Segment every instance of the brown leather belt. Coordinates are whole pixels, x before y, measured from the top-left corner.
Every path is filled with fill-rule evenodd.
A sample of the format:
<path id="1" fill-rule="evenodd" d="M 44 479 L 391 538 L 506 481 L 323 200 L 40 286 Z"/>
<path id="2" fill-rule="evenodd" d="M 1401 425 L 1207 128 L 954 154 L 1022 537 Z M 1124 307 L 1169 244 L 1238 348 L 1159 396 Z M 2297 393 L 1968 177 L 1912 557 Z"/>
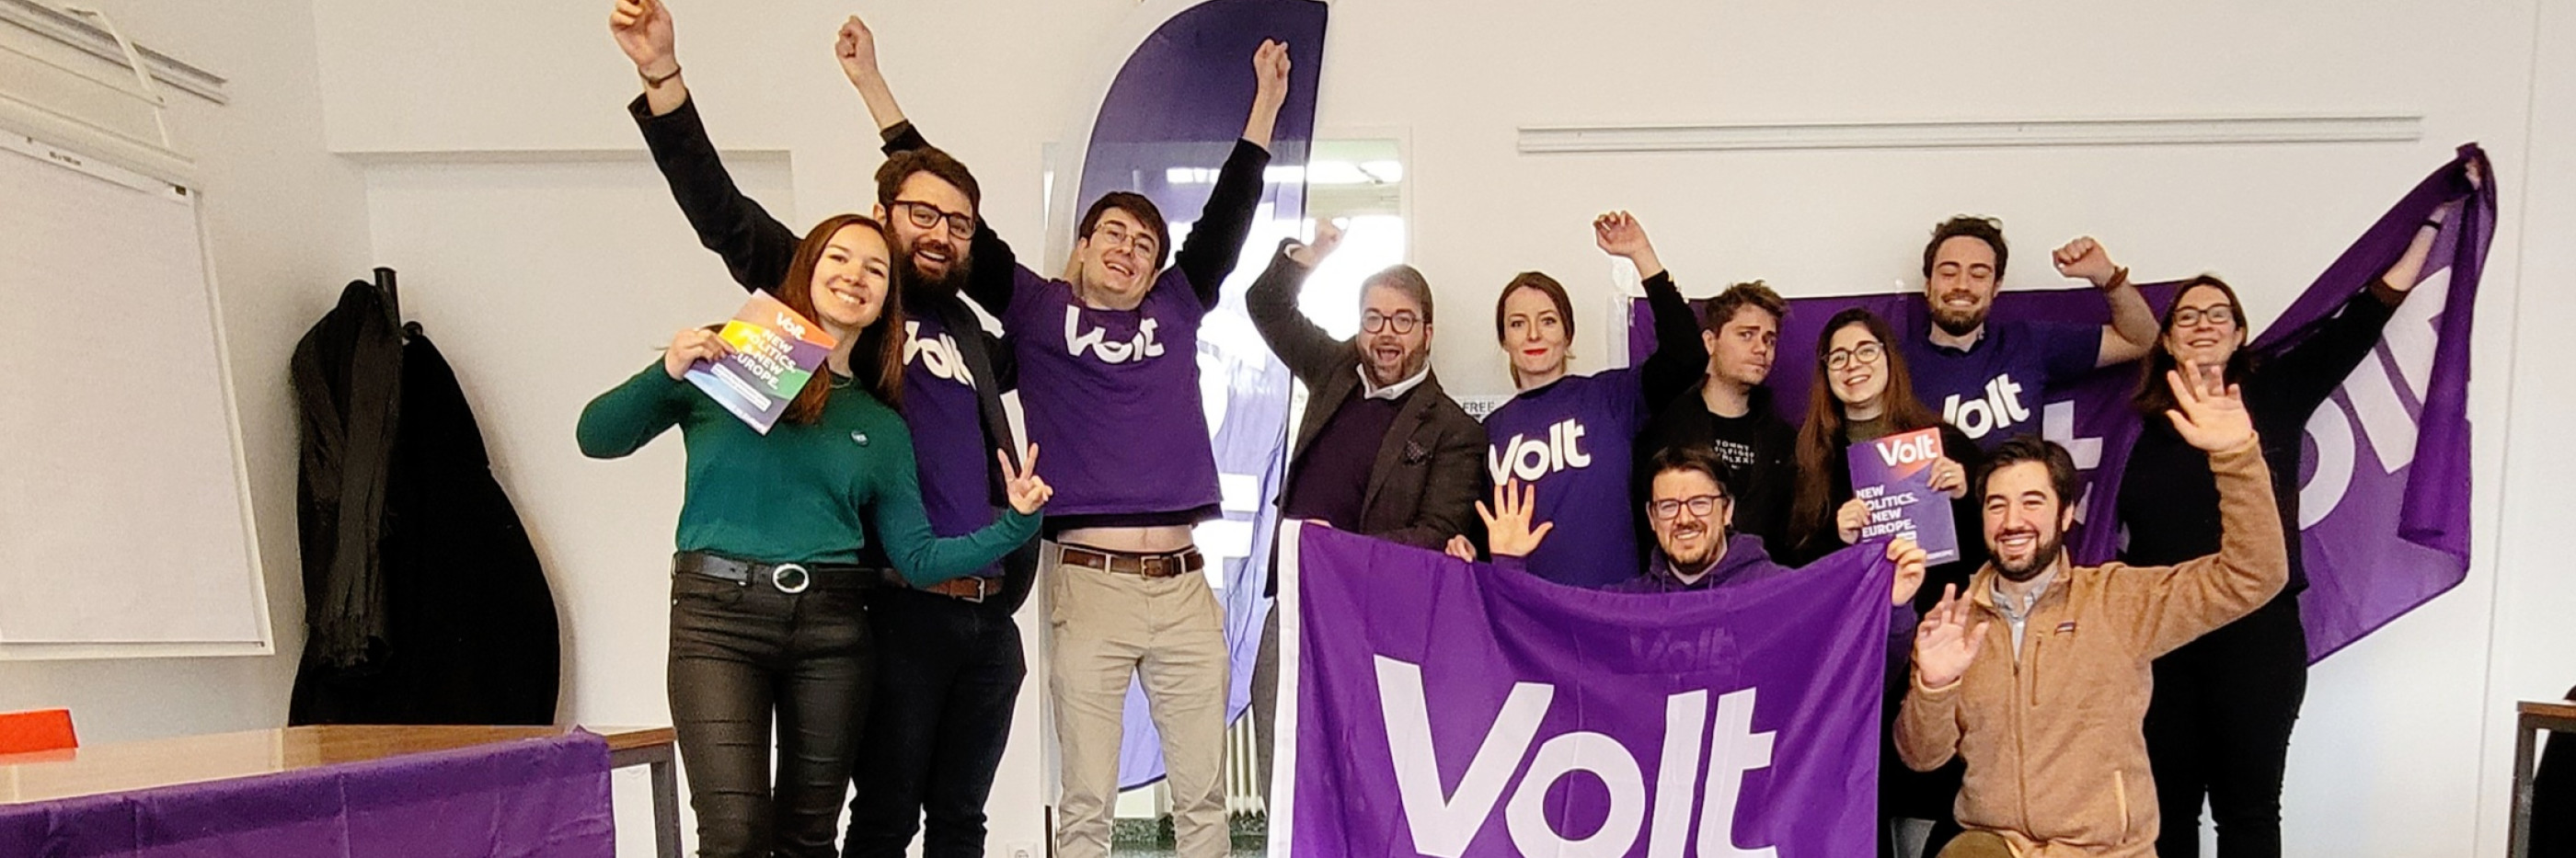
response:
<path id="1" fill-rule="evenodd" d="M 1147 578 L 1165 578 L 1202 571 L 1205 564 L 1204 557 L 1195 546 L 1172 552 L 1141 553 L 1108 551 L 1066 545 L 1061 548 L 1060 560 L 1063 564 L 1092 568 L 1119 574 L 1136 575 Z"/>
<path id="2" fill-rule="evenodd" d="M 976 576 L 967 576 L 946 580 L 930 586 L 915 588 L 921 591 L 947 596 L 972 603 L 981 603 L 990 597 L 1000 595 L 1004 589 L 1004 579 Z"/>

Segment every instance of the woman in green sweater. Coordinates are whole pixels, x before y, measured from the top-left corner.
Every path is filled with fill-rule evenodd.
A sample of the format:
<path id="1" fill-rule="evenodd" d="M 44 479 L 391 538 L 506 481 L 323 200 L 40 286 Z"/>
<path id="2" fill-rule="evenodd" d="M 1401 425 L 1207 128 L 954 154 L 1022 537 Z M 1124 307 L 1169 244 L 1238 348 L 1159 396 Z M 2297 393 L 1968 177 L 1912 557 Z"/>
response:
<path id="1" fill-rule="evenodd" d="M 884 582 L 883 571 L 857 566 L 865 541 L 875 538 L 900 577 L 917 587 L 968 574 L 999 559 L 1034 535 L 1051 489 L 1035 475 L 1033 446 L 1019 469 L 1003 458 L 1010 512 L 970 536 L 936 539 L 924 512 L 909 432 L 899 414 L 904 325 L 898 291 L 889 289 L 889 246 L 877 221 L 848 213 L 823 221 L 804 238 L 775 297 L 833 334 L 838 346 L 768 434 L 759 434 L 682 378 L 693 362 L 721 357 L 729 347 L 710 329 L 680 331 L 662 360 L 589 403 L 576 430 L 583 453 L 596 459 L 626 456 L 676 425 L 687 450 L 687 480 L 673 569 L 668 683 L 671 709 L 691 790 L 702 856 L 830 855 L 875 663 L 872 643 L 858 591 Z M 773 787 L 770 724 L 779 727 Z"/>

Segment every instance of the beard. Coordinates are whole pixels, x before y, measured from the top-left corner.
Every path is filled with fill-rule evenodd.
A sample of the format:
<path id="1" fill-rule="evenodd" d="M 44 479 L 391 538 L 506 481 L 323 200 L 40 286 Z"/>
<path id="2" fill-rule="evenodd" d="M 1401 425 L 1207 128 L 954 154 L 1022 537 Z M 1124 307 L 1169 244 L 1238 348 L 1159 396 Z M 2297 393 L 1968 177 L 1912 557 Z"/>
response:
<path id="1" fill-rule="evenodd" d="M 1427 350 L 1409 351 L 1400 358 L 1393 370 L 1382 370 L 1375 353 L 1377 344 L 1370 344 L 1368 353 L 1363 355 L 1365 365 L 1371 376 L 1371 383 L 1381 386 L 1397 383 L 1420 373 L 1427 364 L 1428 358 Z M 1378 378 L 1381 371 L 1390 373 L 1390 377 Z"/>
<path id="2" fill-rule="evenodd" d="M 1718 549 L 1723 544 L 1722 533 L 1701 540 L 1695 550 L 1683 547 L 1680 543 L 1681 534 L 1677 532 L 1661 544 L 1667 558 L 1676 569 L 1685 570 L 1703 569 L 1711 563 Z"/>
<path id="3" fill-rule="evenodd" d="M 2062 555 L 2064 532 L 2052 533 L 2037 544 L 2034 551 L 2029 558 L 2018 563 L 2005 559 L 2004 553 L 1995 540 L 1990 539 L 1988 546 L 1998 573 L 2007 580 L 2016 583 L 2026 582 L 2036 577 L 2051 566 Z"/>
<path id="4" fill-rule="evenodd" d="M 1931 321 L 1946 333 L 1955 337 L 1964 337 L 1980 328 L 1986 320 L 1986 312 L 1982 310 L 1955 310 L 1935 302 L 1930 309 Z"/>
<path id="5" fill-rule="evenodd" d="M 901 254 L 894 265 L 894 282 L 900 288 L 911 290 L 926 290 L 947 294 L 959 292 L 968 280 L 972 260 L 953 241 L 947 244 L 951 261 L 941 276 L 931 277 L 918 266 L 916 251 L 920 244 L 917 240 L 915 245 Z"/>

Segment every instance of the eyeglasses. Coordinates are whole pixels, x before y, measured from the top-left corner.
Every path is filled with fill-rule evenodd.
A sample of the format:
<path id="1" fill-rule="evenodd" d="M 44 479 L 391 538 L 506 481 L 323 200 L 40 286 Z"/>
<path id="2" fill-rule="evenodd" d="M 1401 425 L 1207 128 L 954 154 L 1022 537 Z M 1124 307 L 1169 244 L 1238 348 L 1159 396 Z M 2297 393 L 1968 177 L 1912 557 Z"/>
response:
<path id="1" fill-rule="evenodd" d="M 972 238 L 978 225 L 974 214 L 943 211 L 930 203 L 918 201 L 897 200 L 893 204 L 905 208 L 910 223 L 915 227 L 925 229 L 936 228 L 944 220 L 951 235 L 960 238 Z"/>
<path id="2" fill-rule="evenodd" d="M 1725 500 L 1723 495 L 1708 494 L 1679 499 L 1664 499 L 1652 501 L 1648 505 L 1649 512 L 1656 520 L 1670 520 L 1678 517 L 1685 508 L 1695 517 L 1706 517 L 1712 514 L 1720 501 Z"/>
<path id="3" fill-rule="evenodd" d="M 1864 343 L 1852 348 L 1830 350 L 1826 358 L 1827 369 L 1840 370 L 1858 364 L 1874 364 L 1881 359 L 1883 352 L 1882 344 L 1874 341 Z"/>
<path id="4" fill-rule="evenodd" d="M 1390 328 L 1396 334 L 1410 334 L 1420 323 L 1420 317 L 1410 312 L 1401 312 L 1389 315 L 1372 310 L 1364 313 L 1361 322 L 1362 330 L 1369 333 L 1377 333 Z"/>
<path id="5" fill-rule="evenodd" d="M 2172 314 L 2173 326 L 2179 328 L 2192 327 L 2205 320 L 2212 325 L 2219 326 L 2231 325 L 2236 322 L 2236 314 L 2231 306 L 2219 305 L 2204 309 L 2187 307 L 2174 310 Z"/>
<path id="6" fill-rule="evenodd" d="M 1143 231 L 1130 232 L 1120 225 L 1104 222 L 1093 231 L 1091 240 L 1095 243 L 1112 246 L 1125 245 L 1131 247 L 1134 253 L 1143 256 L 1155 256 L 1158 248 L 1156 241 L 1151 234 Z"/>

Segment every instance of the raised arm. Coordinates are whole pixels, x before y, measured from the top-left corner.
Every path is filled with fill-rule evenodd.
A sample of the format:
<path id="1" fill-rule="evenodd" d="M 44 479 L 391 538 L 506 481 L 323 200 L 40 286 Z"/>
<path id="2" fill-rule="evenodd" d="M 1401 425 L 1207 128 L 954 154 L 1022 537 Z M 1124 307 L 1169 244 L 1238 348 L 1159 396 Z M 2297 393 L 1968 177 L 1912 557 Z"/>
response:
<path id="1" fill-rule="evenodd" d="M 1276 118 L 1286 99 L 1290 62 L 1285 44 L 1266 39 L 1253 57 L 1257 88 L 1242 137 L 1225 163 L 1195 225 L 1174 260 L 1204 307 L 1214 307 L 1219 300 L 1222 283 L 1236 264 L 1260 200 Z"/>
<path id="2" fill-rule="evenodd" d="M 1945 585 L 1941 601 L 1916 625 L 1913 641 L 1914 674 L 1894 726 L 1893 741 L 1901 761 L 1915 771 L 1930 771 L 1944 765 L 1955 755 L 1962 731 L 1959 721 L 1960 694 L 1966 671 L 1977 656 L 1991 630 L 1991 621 L 1979 618 L 1972 598 L 1958 593 L 1955 585 Z"/>
<path id="3" fill-rule="evenodd" d="M 2179 407 L 2167 415 L 2185 441 L 2207 453 L 2219 495 L 2221 535 L 2219 552 L 2170 567 L 2129 568 L 2106 576 L 2107 620 L 2128 625 L 2149 656 L 2159 656 L 2253 611 L 2277 594 L 2287 582 L 2288 566 L 2284 535 L 2268 470 L 2249 416 L 2237 391 L 2203 375 L 2195 364 L 2186 364 L 2182 371 L 2167 373 Z"/>
<path id="4" fill-rule="evenodd" d="M 630 454 L 684 419 L 697 393 L 684 379 L 687 369 L 698 360 L 719 358 L 729 349 L 714 331 L 693 328 L 679 332 L 662 359 L 589 402 L 578 419 L 575 436 L 583 455 L 594 458 L 617 458 Z"/>
<path id="5" fill-rule="evenodd" d="M 628 108 L 676 200 L 704 247 L 721 255 L 735 281 L 747 290 L 776 289 L 791 264 L 799 236 L 739 190 L 730 176 L 702 124 L 678 68 L 669 13 L 659 0 L 619 0 L 611 18 L 612 35 L 634 63 L 647 88 Z"/>
<path id="6" fill-rule="evenodd" d="M 2158 334 L 2158 324 L 2153 312 L 2138 289 L 2130 282 L 2127 269 L 2116 266 L 2100 243 L 2089 237 L 2080 237 L 2053 251 L 2053 261 L 2061 275 L 2085 279 L 2103 292 L 2110 311 L 2110 322 L 2103 327 L 2095 366 L 2100 367 L 2130 362 L 2145 356 L 2151 349 Z"/>
<path id="7" fill-rule="evenodd" d="M 850 16 L 842 25 L 834 52 L 846 76 L 861 96 L 882 137 L 881 151 L 890 157 L 905 151 L 933 148 L 931 143 L 903 113 L 880 66 L 873 31 L 858 16 Z M 1014 252 L 978 211 L 976 232 L 970 242 L 968 280 L 962 287 L 967 296 L 997 316 L 1005 315 L 1017 285 L 1019 268 Z"/>
<path id="8" fill-rule="evenodd" d="M 1627 259 L 1635 266 L 1642 279 L 1657 336 L 1657 349 L 1645 359 L 1639 374 L 1648 409 L 1657 409 L 1690 388 L 1704 374 L 1708 360 L 1697 320 L 1656 253 L 1642 225 L 1626 211 L 1614 211 L 1598 216 L 1593 223 L 1597 245 L 1606 253 Z"/>
<path id="9" fill-rule="evenodd" d="M 1311 245 L 1285 239 L 1269 265 L 1246 294 L 1246 309 L 1256 329 L 1274 354 L 1301 380 L 1311 387 L 1334 372 L 1349 372 L 1354 364 L 1352 343 L 1335 338 L 1305 316 L 1297 304 L 1304 283 L 1315 267 L 1340 244 L 1340 229 L 1328 222 L 1319 224 L 1317 238 Z"/>
<path id="10" fill-rule="evenodd" d="M 970 574 L 1001 559 L 1037 533 L 1041 518 L 1037 511 L 1044 498 L 1023 504 L 1031 485 L 1042 491 L 1045 485 L 1034 477 L 1034 447 L 1028 453 L 1029 470 L 1015 470 L 1000 450 L 995 452 L 1009 478 L 1010 506 L 992 523 L 964 536 L 939 538 L 931 528 L 922 502 L 909 433 L 896 421 L 878 436 L 894 444 L 868 473 L 873 487 L 868 502 L 869 521 L 887 558 L 907 581 L 916 586 L 926 586 Z"/>

